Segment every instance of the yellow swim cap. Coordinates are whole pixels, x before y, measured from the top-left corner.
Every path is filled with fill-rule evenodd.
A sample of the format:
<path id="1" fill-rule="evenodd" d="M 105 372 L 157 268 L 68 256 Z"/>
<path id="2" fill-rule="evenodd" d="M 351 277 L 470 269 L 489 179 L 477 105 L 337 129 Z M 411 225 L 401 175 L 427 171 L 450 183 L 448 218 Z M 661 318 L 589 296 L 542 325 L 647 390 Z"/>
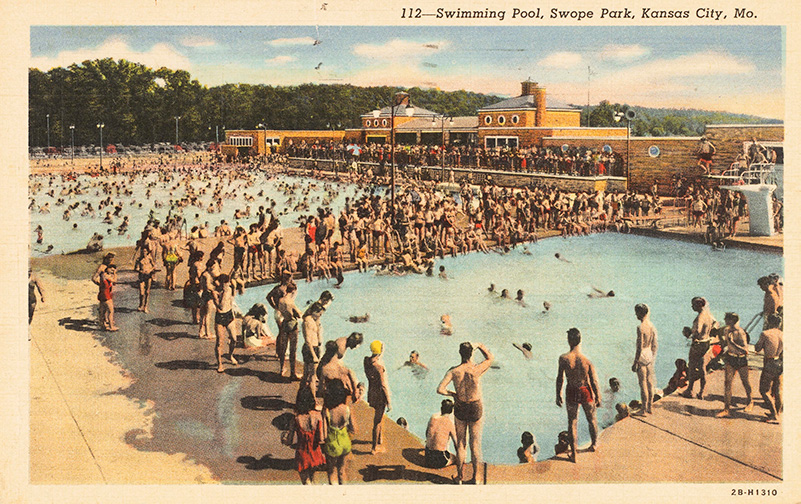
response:
<path id="1" fill-rule="evenodd" d="M 383 347 L 383 343 L 379 340 L 374 340 L 370 345 L 370 349 L 373 355 L 377 355 L 382 353 Z"/>

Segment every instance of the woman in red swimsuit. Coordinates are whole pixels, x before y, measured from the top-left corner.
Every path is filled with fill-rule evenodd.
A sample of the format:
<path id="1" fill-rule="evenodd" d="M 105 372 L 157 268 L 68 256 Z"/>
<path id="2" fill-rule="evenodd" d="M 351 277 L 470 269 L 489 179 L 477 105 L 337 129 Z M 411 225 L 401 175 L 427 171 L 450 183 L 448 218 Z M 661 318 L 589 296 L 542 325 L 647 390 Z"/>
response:
<path id="1" fill-rule="evenodd" d="M 298 438 L 296 447 L 295 460 L 301 481 L 305 485 L 314 482 L 314 471 L 325 464 L 325 459 L 322 453 L 321 446 L 325 439 L 322 418 L 319 412 L 315 410 L 315 398 L 310 388 L 302 387 L 298 392 L 296 399 L 296 416 L 291 429 L 288 433 L 286 444 L 291 445 L 296 433 Z"/>

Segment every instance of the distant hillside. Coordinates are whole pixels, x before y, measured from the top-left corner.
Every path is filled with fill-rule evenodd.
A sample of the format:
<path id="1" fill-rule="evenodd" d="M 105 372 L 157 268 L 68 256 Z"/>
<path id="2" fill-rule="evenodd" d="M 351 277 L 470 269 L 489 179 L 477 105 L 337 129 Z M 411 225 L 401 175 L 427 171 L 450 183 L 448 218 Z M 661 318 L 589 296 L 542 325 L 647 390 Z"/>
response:
<path id="1" fill-rule="evenodd" d="M 704 133 L 706 125 L 717 124 L 782 124 L 780 120 L 741 114 L 690 109 L 654 108 L 631 106 L 627 104 L 611 103 L 607 101 L 603 101 L 598 105 L 590 107 L 590 125 L 595 127 L 610 126 L 625 126 L 625 120 L 614 122 L 614 114 L 632 109 L 636 112 L 636 117 L 631 124 L 633 136 L 698 136 Z M 582 125 L 587 125 L 587 108 L 585 104 L 582 108 Z"/>

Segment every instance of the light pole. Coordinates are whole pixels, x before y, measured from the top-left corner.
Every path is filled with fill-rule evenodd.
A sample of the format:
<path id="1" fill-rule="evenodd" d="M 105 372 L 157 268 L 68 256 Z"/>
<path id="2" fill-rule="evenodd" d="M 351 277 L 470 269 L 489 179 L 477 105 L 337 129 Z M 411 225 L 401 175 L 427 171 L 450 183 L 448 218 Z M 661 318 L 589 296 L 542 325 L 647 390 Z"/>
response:
<path id="1" fill-rule="evenodd" d="M 102 167 L 103 145 L 103 133 L 104 123 L 99 123 L 98 122 L 97 127 L 99 129 L 100 135 L 100 169 L 102 172 Z"/>
<path id="2" fill-rule="evenodd" d="M 217 146 L 219 147 L 219 125 L 215 125 L 216 141 Z"/>
<path id="3" fill-rule="evenodd" d="M 441 140 L 442 144 L 441 157 L 441 181 L 444 182 L 445 180 L 445 156 L 446 152 L 445 131 L 445 120 L 447 119 L 450 127 L 453 127 L 454 123 L 453 116 L 439 115 L 440 122 L 441 126 Z M 432 126 L 436 127 L 436 115 L 432 120 Z"/>
<path id="4" fill-rule="evenodd" d="M 632 120 L 636 117 L 636 112 L 632 109 L 628 109 L 625 113 L 621 112 L 614 112 L 614 118 L 615 122 L 618 122 L 625 117 L 627 125 L 627 137 L 626 160 L 626 176 L 628 179 L 629 168 L 630 146 L 630 125 Z"/>
<path id="5" fill-rule="evenodd" d="M 407 101 L 409 105 L 405 105 L 405 114 L 409 117 L 414 116 L 414 109 L 410 101 L 410 95 L 405 92 L 397 92 L 392 97 L 390 105 L 390 116 L 391 120 L 390 124 L 391 140 L 391 214 L 394 220 L 395 212 L 395 118 L 397 107 Z M 372 115 L 376 118 L 380 117 L 380 110 L 375 110 Z"/>
<path id="6" fill-rule="evenodd" d="M 50 120 L 50 114 L 46 114 L 47 124 L 47 152 L 49 156 L 50 146 L 50 123 L 49 118 Z"/>
<path id="7" fill-rule="evenodd" d="M 179 145 L 178 141 L 179 141 L 178 135 L 178 131 L 179 119 L 182 117 L 180 116 L 174 116 L 176 126 L 175 127 L 175 145 L 177 146 Z"/>
<path id="8" fill-rule="evenodd" d="M 259 123 L 256 128 L 262 129 L 264 134 L 264 144 L 263 142 L 264 148 L 262 154 L 265 155 L 267 154 L 267 140 L 266 133 L 267 129 L 265 124 L 263 123 Z"/>
<path id="9" fill-rule="evenodd" d="M 70 125 L 69 128 L 70 128 L 71 136 L 71 162 L 74 166 L 74 133 L 75 125 Z"/>

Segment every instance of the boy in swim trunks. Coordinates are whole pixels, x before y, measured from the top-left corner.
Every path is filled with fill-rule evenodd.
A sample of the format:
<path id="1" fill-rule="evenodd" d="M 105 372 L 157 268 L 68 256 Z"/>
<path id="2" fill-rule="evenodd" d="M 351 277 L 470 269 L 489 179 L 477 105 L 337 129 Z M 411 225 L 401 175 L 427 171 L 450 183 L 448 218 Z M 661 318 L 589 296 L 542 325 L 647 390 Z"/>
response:
<path id="1" fill-rule="evenodd" d="M 724 392 L 724 409 L 715 416 L 720 418 L 730 416 L 730 410 L 734 375 L 739 373 L 747 398 L 747 404 L 743 412 L 750 412 L 753 407 L 751 388 L 748 375 L 749 371 L 747 359 L 747 334 L 739 324 L 739 317 L 736 313 L 728 312 L 724 316 L 725 326 L 722 331 L 721 342 L 725 344 L 723 359 L 725 363 Z"/>
<path id="2" fill-rule="evenodd" d="M 483 417 L 482 395 L 480 377 L 491 367 L 494 357 L 486 347 L 480 343 L 474 345 L 466 341 L 460 345 L 459 351 L 462 361 L 460 365 L 451 368 L 447 373 L 438 387 L 437 392 L 442 395 L 453 397 L 456 433 L 457 469 L 459 484 L 463 479 L 463 470 L 466 452 L 467 433 L 469 431 L 473 470 L 473 481 L 479 485 L 478 469 L 482 462 L 481 439 L 483 427 Z M 477 365 L 472 360 L 474 347 L 478 349 L 484 356 L 485 360 Z M 451 381 L 454 385 L 455 391 L 445 389 Z"/>
<path id="3" fill-rule="evenodd" d="M 572 328 L 567 331 L 570 351 L 560 356 L 558 372 L 556 383 L 556 403 L 560 408 L 563 402 L 561 392 L 564 378 L 568 379 L 565 389 L 570 439 L 570 449 L 569 458 L 572 462 L 576 462 L 577 416 L 579 404 L 583 408 L 588 421 L 591 440 L 589 451 L 596 451 L 598 432 L 596 416 L 596 408 L 601 407 L 600 393 L 595 368 L 588 358 L 581 353 L 580 345 L 581 341 L 581 332 L 576 328 Z"/>
<path id="4" fill-rule="evenodd" d="M 441 410 L 440 414 L 434 414 L 430 419 L 427 426 L 426 434 L 425 457 L 426 466 L 430 468 L 440 469 L 455 463 L 456 459 L 447 449 L 451 439 L 456 446 L 456 433 L 454 423 L 450 416 L 453 411 L 454 405 L 452 399 L 444 399 L 441 404 Z"/>

